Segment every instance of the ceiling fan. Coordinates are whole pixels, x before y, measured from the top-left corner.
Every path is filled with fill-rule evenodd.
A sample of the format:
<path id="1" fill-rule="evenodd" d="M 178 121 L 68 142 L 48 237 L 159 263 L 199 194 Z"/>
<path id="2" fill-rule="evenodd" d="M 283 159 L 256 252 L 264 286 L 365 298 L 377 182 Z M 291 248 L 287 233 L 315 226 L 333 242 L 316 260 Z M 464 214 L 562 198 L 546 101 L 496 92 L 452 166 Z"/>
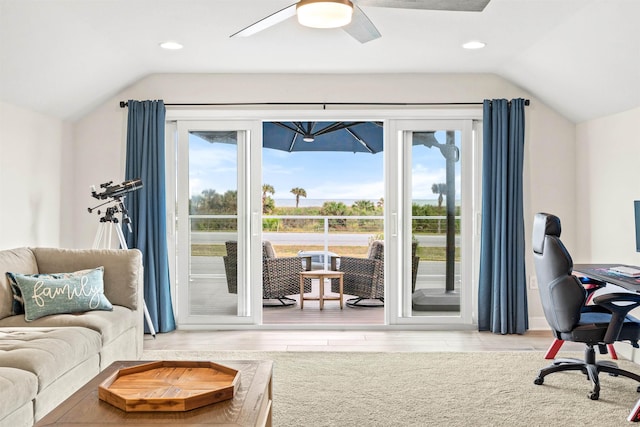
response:
<path id="1" fill-rule="evenodd" d="M 316 28 L 336 28 L 340 27 L 359 42 L 364 43 L 381 37 L 380 33 L 359 6 L 365 6 L 391 8 L 455 11 L 463 11 L 478 12 L 483 11 L 490 0 L 301 0 L 258 21 L 231 35 L 230 37 L 247 37 L 266 29 L 296 15 L 300 24 Z"/>

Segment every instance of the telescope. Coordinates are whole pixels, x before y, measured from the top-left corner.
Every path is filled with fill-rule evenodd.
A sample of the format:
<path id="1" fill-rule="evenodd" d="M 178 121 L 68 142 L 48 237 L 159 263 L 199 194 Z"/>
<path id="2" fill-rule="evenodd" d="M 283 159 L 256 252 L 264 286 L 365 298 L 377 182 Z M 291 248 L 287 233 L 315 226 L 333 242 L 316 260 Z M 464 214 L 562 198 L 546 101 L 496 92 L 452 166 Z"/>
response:
<path id="1" fill-rule="evenodd" d="M 105 182 L 107 183 L 100 184 L 100 188 L 104 189 L 100 194 L 96 191 L 93 185 L 91 189 L 91 194 L 94 198 L 103 200 L 109 198 L 119 198 L 125 195 L 126 193 L 137 190 L 143 187 L 142 179 L 136 178 L 138 179 L 134 179 L 122 182 L 121 184 L 113 185 L 113 181 Z"/>
<path id="2" fill-rule="evenodd" d="M 91 187 L 91 196 L 100 200 L 110 199 L 94 207 L 89 207 L 87 212 L 91 213 L 98 208 L 111 203 L 116 204 L 107 208 L 104 216 L 100 219 L 101 223 L 118 223 L 118 219 L 114 215 L 120 212 L 122 213 L 122 222 L 127 225 L 130 232 L 132 231 L 131 224 L 131 219 L 129 218 L 127 210 L 122 201 L 126 194 L 139 189 L 143 187 L 142 180 L 138 178 L 122 182 L 121 184 L 113 185 L 113 180 L 99 185 L 103 191 L 99 193 L 96 191 L 95 186 Z M 97 210 L 98 215 L 102 214 L 101 210 Z"/>

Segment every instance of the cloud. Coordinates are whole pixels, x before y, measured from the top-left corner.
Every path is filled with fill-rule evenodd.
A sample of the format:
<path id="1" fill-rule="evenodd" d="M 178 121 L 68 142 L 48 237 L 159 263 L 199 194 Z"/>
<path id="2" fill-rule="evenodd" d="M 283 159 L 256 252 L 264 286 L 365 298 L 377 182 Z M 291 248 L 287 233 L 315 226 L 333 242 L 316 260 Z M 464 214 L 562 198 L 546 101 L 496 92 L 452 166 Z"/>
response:
<path id="1" fill-rule="evenodd" d="M 367 199 L 377 200 L 384 197 L 384 181 L 366 182 L 349 182 L 347 183 L 336 180 L 331 182 L 324 182 L 318 186 L 312 187 L 306 190 L 309 198 L 320 199 L 352 199 L 356 200 Z"/>
<path id="2" fill-rule="evenodd" d="M 432 169 L 425 167 L 422 165 L 417 165 L 413 167 L 412 180 L 412 199 L 434 199 L 434 194 L 432 188 L 433 184 L 446 182 L 446 172 L 445 168 Z"/>

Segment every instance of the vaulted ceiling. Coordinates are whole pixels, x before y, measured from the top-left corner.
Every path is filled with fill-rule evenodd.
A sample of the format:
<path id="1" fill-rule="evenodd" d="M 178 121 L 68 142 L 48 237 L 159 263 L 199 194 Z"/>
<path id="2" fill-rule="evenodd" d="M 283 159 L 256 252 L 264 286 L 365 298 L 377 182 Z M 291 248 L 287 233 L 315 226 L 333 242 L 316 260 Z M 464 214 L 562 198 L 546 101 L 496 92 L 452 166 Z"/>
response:
<path id="1" fill-rule="evenodd" d="M 262 18 L 295 2 L 291 0 L 0 0 L 0 100 L 64 119 L 75 119 L 148 74 L 163 73 L 494 73 L 523 88 L 574 122 L 578 122 L 640 107 L 640 0 L 491 0 L 483 12 L 453 12 L 362 7 L 383 37 L 362 45 L 340 29 L 322 30 L 301 27 L 293 17 L 248 38 L 229 38 L 231 34 Z M 167 51 L 159 48 L 159 42 L 175 39 L 185 46 L 181 51 Z M 480 40 L 488 44 L 484 49 L 471 51 L 462 49 L 461 44 L 470 40 Z"/>

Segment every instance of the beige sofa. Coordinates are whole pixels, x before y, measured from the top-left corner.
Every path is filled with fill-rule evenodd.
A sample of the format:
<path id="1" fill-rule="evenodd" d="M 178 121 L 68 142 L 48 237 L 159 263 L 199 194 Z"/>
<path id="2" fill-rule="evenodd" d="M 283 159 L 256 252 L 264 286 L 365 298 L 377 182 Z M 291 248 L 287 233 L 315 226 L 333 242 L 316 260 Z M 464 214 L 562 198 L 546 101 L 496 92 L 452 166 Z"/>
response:
<path id="1" fill-rule="evenodd" d="M 137 250 L 81 250 L 42 248 L 20 248 L 0 251 L 0 426 L 30 426 L 115 360 L 134 360 L 141 358 L 143 339 L 143 273 L 141 253 Z M 24 314 L 13 314 L 13 293 L 6 272 L 26 274 L 67 273 L 100 267 L 104 267 L 104 294 L 113 307 L 112 311 L 89 311 L 80 313 L 47 315 L 32 321 L 26 321 Z"/>

